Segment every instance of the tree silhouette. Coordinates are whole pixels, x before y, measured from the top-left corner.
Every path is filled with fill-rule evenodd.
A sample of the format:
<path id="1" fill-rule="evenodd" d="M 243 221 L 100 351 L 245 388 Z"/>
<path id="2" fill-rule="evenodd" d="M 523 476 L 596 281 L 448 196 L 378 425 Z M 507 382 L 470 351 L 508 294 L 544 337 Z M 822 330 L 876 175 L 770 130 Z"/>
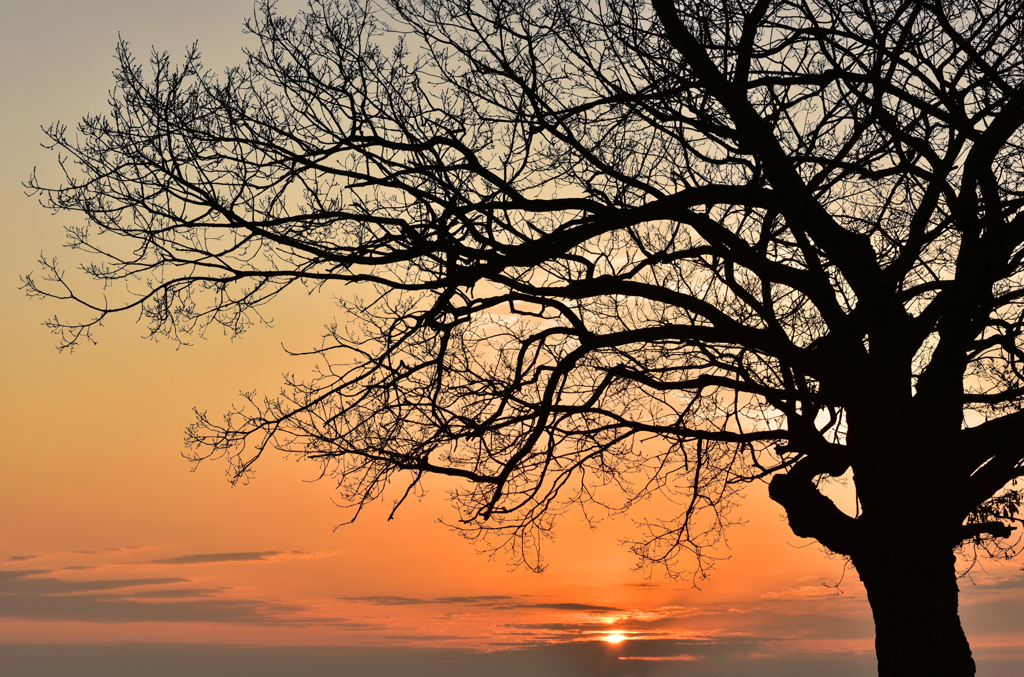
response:
<path id="1" fill-rule="evenodd" d="M 784 507 L 793 531 L 851 559 L 864 583 L 875 619 L 880 675 L 971 675 L 976 670 L 959 620 L 955 552 L 965 549 L 1012 557 L 1021 500 L 1024 294 L 1024 4 L 1016 0 L 887 1 L 803 0 L 652 1 L 394 0 L 385 12 L 342 0 L 313 0 L 304 13 L 288 18 L 263 2 L 246 27 L 258 42 L 244 65 L 217 76 L 205 70 L 194 47 L 179 66 L 155 52 L 147 74 L 122 42 L 109 115 L 85 117 L 73 136 L 59 123 L 46 130 L 66 175 L 59 188 L 29 181 L 54 210 L 82 212 L 88 225 L 69 229 L 70 244 L 94 261 L 83 269 L 111 289 L 100 303 L 81 296 L 52 259 L 30 294 L 73 299 L 91 311 L 83 321 L 52 320 L 64 348 L 81 343 L 108 314 L 138 311 L 154 335 L 181 340 L 215 326 L 235 335 L 261 319 L 260 308 L 291 285 L 340 293 L 340 283 L 357 283 L 361 300 L 345 296 L 346 320 L 329 325 L 318 352 L 323 367 L 307 380 L 290 379 L 279 397 L 254 397 L 219 422 L 201 415 L 187 433 L 196 459 L 225 454 L 239 479 L 269 445 L 316 460 L 357 509 L 400 480 L 404 499 L 432 474 L 456 478 L 460 527 L 538 566 L 536 542 L 569 505 L 623 510 L 658 492 L 677 498 L 680 512 L 638 527 L 634 551 L 647 563 L 671 566 L 684 554 L 703 575 L 741 487 L 770 477 L 770 496 Z M 852 473 L 858 513 L 846 514 L 818 490 L 822 483 Z"/>

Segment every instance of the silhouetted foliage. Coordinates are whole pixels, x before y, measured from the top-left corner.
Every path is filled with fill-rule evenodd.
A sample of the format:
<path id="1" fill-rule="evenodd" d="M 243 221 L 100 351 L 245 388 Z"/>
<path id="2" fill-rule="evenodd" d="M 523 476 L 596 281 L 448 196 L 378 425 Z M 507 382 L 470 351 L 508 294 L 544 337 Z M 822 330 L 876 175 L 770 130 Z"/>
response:
<path id="1" fill-rule="evenodd" d="M 537 568 L 536 543 L 570 505 L 621 511 L 658 492 L 679 499 L 679 513 L 644 523 L 632 548 L 645 563 L 670 565 L 689 552 L 702 576 L 743 484 L 770 477 L 770 496 L 785 508 L 793 531 L 851 559 L 864 581 L 875 616 L 880 673 L 967 676 L 975 669 L 958 617 L 954 551 L 968 547 L 1012 557 L 1021 502 L 1024 291 L 1024 133 L 1024 3 L 1014 0 L 859 2 L 843 0 L 655 1 L 394 0 L 386 10 L 323 0 L 291 18 L 262 3 L 246 27 L 259 42 L 243 66 L 216 77 L 191 50 L 180 66 L 154 52 L 147 71 L 121 43 L 110 114 L 85 118 L 73 136 L 60 124 L 46 130 L 67 174 L 57 189 L 30 182 L 51 209 L 84 213 L 88 225 L 69 229 L 70 244 L 95 261 L 84 270 L 110 288 L 110 302 L 85 301 L 51 261 L 30 293 L 74 299 L 93 311 L 85 322 L 52 321 L 66 348 L 82 342 L 109 313 L 140 311 L 153 335 L 179 339 L 219 326 L 234 336 L 261 319 L 260 308 L 291 285 L 343 294 L 346 315 L 323 336 L 321 370 L 308 381 L 290 380 L 281 396 L 249 400 L 219 423 L 201 414 L 187 435 L 196 459 L 226 455 L 239 479 L 269 445 L 319 462 L 355 507 L 377 498 L 391 481 L 414 493 L 429 474 L 464 479 L 454 497 L 465 531 L 492 536 Z M 818 490 L 821 483 L 851 473 L 859 503 L 857 515 L 846 515 Z"/>

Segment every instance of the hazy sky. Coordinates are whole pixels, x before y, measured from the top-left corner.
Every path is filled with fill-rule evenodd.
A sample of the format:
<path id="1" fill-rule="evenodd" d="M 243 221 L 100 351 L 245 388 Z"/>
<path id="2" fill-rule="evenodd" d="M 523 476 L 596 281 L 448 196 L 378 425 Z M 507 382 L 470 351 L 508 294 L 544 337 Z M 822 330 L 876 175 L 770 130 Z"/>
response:
<path id="1" fill-rule="evenodd" d="M 216 335 L 187 349 L 139 339 L 142 329 L 121 317 L 98 333 L 99 344 L 61 355 L 41 322 L 47 315 L 74 310 L 25 299 L 17 286 L 42 251 L 72 266 L 78 260 L 60 248 L 66 215 L 52 216 L 23 194 L 22 184 L 34 166 L 52 177 L 57 158 L 41 148 L 40 125 L 104 110 L 118 33 L 144 58 L 152 45 L 177 55 L 198 38 L 208 66 L 218 70 L 240 60 L 242 19 L 253 10 L 248 0 L 205 2 L 6 0 L 0 22 L 2 247 L 2 446 L 0 450 L 0 661 L 6 675 L 76 675 L 334 675 L 672 675 L 873 674 L 872 623 L 862 587 L 842 561 L 791 534 L 762 486 L 752 487 L 742 513 L 748 524 L 729 533 L 731 549 L 702 588 L 632 571 L 633 559 L 617 542 L 632 529 L 629 520 L 606 521 L 595 530 L 568 514 L 547 551 L 548 572 L 513 571 L 501 554 L 491 560 L 434 520 L 451 514 L 441 485 L 389 523 L 382 505 L 353 525 L 334 529 L 346 516 L 331 503 L 331 481 L 312 482 L 317 469 L 268 455 L 249 486 L 229 487 L 223 463 L 209 462 L 193 470 L 182 457 L 182 431 L 194 406 L 218 414 L 243 390 L 275 391 L 282 373 L 306 368 L 285 358 L 280 346 L 309 347 L 335 311 L 327 298 L 303 299 L 271 309 L 275 328 L 254 330 L 234 343 Z M 962 583 L 962 616 L 983 677 L 1024 673 L 1024 580 L 1017 564 L 989 564 Z M 631 638 L 616 646 L 600 640 L 616 632 Z"/>

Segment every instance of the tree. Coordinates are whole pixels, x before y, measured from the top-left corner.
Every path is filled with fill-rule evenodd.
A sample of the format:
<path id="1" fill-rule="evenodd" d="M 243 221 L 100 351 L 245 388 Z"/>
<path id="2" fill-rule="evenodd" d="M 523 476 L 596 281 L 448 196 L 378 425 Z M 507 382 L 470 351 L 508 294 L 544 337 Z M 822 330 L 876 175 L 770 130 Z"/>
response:
<path id="1" fill-rule="evenodd" d="M 107 315 L 139 311 L 154 335 L 180 340 L 215 326 L 235 335 L 261 319 L 260 308 L 290 286 L 329 290 L 357 282 L 366 300 L 340 302 L 361 325 L 330 323 L 318 351 L 323 367 L 307 380 L 289 379 L 280 397 L 248 400 L 219 423 L 201 414 L 187 433 L 196 459 L 226 454 L 235 478 L 243 477 L 268 445 L 320 462 L 356 509 L 401 479 L 401 501 L 434 474 L 455 478 L 462 529 L 494 539 L 534 565 L 537 541 L 570 504 L 621 510 L 661 491 L 683 498 L 679 514 L 644 523 L 632 548 L 646 563 L 670 566 L 687 553 L 703 576 L 741 486 L 765 479 L 796 533 L 850 559 L 864 582 L 874 616 L 880 675 L 973 675 L 976 669 L 958 617 L 956 551 L 1015 556 L 1023 470 L 1024 328 L 1024 4 L 1016 0 L 853 1 L 833 0 L 624 1 L 393 0 L 386 12 L 343 0 L 312 0 L 304 13 L 288 18 L 263 1 L 246 27 L 258 42 L 243 65 L 218 76 L 205 70 L 194 48 L 179 66 L 154 52 L 148 75 L 122 42 L 109 115 L 85 117 L 74 136 L 58 123 L 46 131 L 66 177 L 56 188 L 29 181 L 51 209 L 84 213 L 88 226 L 69 228 L 70 244 L 93 260 L 83 271 L 123 295 L 90 303 L 52 259 L 44 262 L 43 281 L 25 278 L 29 294 L 73 299 L 91 312 L 83 321 L 52 320 L 63 348 L 80 344 Z M 847 515 L 820 491 L 822 483 L 853 473 L 858 513 Z"/>

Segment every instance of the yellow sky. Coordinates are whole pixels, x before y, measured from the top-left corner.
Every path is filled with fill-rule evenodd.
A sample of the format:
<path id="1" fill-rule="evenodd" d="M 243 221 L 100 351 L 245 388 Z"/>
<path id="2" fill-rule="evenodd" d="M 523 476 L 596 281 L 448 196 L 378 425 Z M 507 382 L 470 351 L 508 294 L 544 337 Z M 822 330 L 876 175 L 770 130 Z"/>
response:
<path id="1" fill-rule="evenodd" d="M 282 372 L 303 370 L 280 349 L 312 346 L 333 310 L 325 297 L 274 306 L 275 328 L 254 330 L 235 343 L 216 335 L 187 349 L 138 339 L 142 330 L 123 317 L 98 333 L 100 344 L 60 355 L 40 321 L 62 309 L 53 303 L 29 302 L 16 287 L 42 250 L 72 265 L 74 257 L 60 250 L 62 215 L 50 215 L 24 196 L 20 185 L 35 164 L 52 172 L 54 157 L 39 148 L 39 125 L 103 110 L 118 31 L 143 54 L 151 43 L 178 54 L 197 37 L 214 69 L 238 61 L 242 19 L 252 8 L 247 0 L 216 2 L 32 2 L 13 0 L 0 21 L 2 246 L 2 445 L 0 449 L 0 661 L 42 661 L 20 644 L 79 645 L 140 642 L 152 658 L 163 654 L 153 645 L 362 646 L 383 674 L 404 674 L 416 650 L 478 651 L 521 645 L 520 660 L 571 666 L 605 665 L 607 673 L 686 674 L 769 674 L 758 670 L 829 664 L 832 675 L 871 674 L 871 616 L 856 575 L 849 571 L 837 591 L 844 561 L 825 557 L 816 545 L 792 536 L 762 486 L 751 487 L 742 514 L 749 524 L 730 533 L 731 555 L 697 591 L 687 584 L 631 571 L 633 559 L 617 542 L 632 528 L 625 518 L 591 529 L 574 515 L 566 516 L 547 551 L 548 572 L 510 571 L 506 557 L 488 558 L 434 520 L 451 513 L 440 487 L 387 523 L 385 505 L 367 512 L 357 524 L 333 530 L 346 516 L 331 504 L 331 481 L 311 482 L 317 470 L 272 455 L 262 461 L 252 484 L 231 488 L 216 460 L 192 469 L 182 457 L 182 432 L 194 406 L 216 414 L 226 409 L 242 388 L 274 392 Z M 963 584 L 963 620 L 984 675 L 1018 674 L 1024 665 L 1024 623 L 1020 610 L 1024 580 L 1012 562 Z M 590 653 L 576 655 L 547 645 L 578 642 Z M 613 647 L 596 640 L 617 632 L 628 639 Z M 62 652 L 45 653 L 59 668 Z"/>

